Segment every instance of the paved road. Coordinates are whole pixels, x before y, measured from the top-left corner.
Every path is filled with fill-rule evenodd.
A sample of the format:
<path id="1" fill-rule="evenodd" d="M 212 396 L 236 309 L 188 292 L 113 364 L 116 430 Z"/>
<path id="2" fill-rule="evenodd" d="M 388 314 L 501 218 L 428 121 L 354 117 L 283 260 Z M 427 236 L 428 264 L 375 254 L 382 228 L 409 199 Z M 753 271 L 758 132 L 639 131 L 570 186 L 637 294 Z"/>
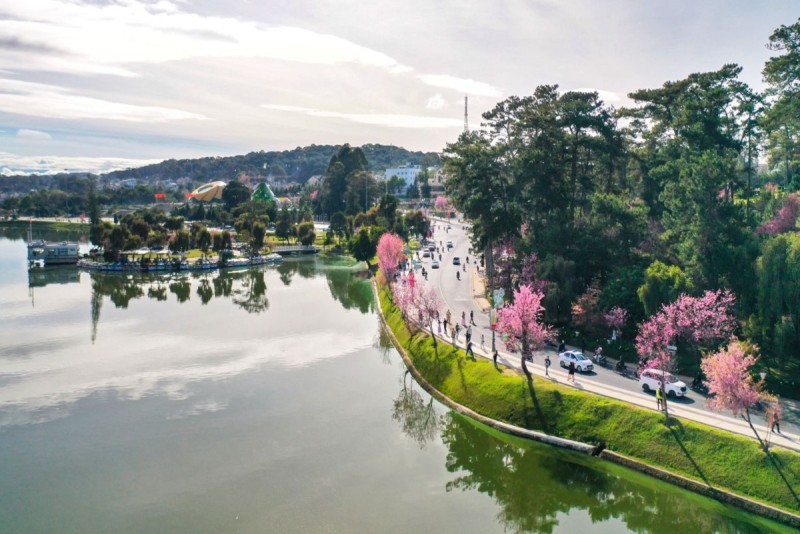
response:
<path id="1" fill-rule="evenodd" d="M 432 258 L 421 258 L 423 266 L 428 273 L 428 281 L 423 283 L 431 284 L 439 290 L 445 310 L 450 310 L 454 321 L 460 321 L 463 312 L 468 325 L 471 311 L 475 322 L 472 328 L 473 351 L 479 356 L 490 358 L 492 333 L 489 324 L 489 316 L 479 304 L 486 305 L 474 258 L 468 251 L 470 246 L 465 226 L 454 219 L 450 222 L 434 219 L 433 238 L 439 249 Z M 610 369 L 595 366 L 595 370 L 584 375 L 578 374 L 574 387 L 595 393 L 622 400 L 650 409 L 655 409 L 656 401 L 653 393 L 643 393 L 637 379 L 623 376 Z M 752 430 L 746 422 L 730 413 L 715 413 L 708 408 L 705 396 L 690 390 L 685 398 L 669 401 L 669 414 L 709 424 L 753 438 Z M 782 434 L 770 433 L 764 418 L 758 414 L 753 416 L 754 425 L 763 439 L 768 436 L 771 443 L 800 451 L 800 424 L 800 404 L 793 402 L 785 402 L 784 419 L 781 424 Z M 516 369 L 520 369 L 520 356 L 506 351 L 498 337 L 497 346 L 500 362 Z M 555 351 L 549 351 L 553 365 L 550 369 L 550 380 L 566 384 L 567 372 L 559 368 Z M 537 351 L 528 367 L 535 374 L 544 376 L 544 357 L 547 351 Z M 431 269 L 432 260 L 438 258 L 441 253 L 440 269 Z M 465 347 L 465 339 L 463 329 L 455 344 Z M 468 255 L 471 265 L 464 271 L 463 264 Z M 453 257 L 459 257 L 462 265 L 453 265 Z M 448 240 L 454 242 L 452 250 L 445 247 Z M 460 272 L 460 281 L 456 276 L 456 271 Z M 483 349 L 480 342 L 483 335 Z"/>

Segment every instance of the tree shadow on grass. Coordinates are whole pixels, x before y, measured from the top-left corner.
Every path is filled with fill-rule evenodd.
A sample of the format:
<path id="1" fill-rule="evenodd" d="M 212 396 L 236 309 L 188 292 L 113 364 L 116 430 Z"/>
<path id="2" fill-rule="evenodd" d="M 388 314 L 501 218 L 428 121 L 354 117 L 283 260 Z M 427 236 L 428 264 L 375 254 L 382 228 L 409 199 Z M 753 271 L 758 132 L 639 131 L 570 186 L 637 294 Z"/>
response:
<path id="1" fill-rule="evenodd" d="M 770 460 L 778 473 L 786 485 L 794 499 L 796 504 L 800 506 L 800 498 L 794 488 L 786 477 L 783 471 L 782 466 L 785 470 L 786 468 L 778 457 L 768 450 L 765 451 L 767 456 Z"/>
<path id="2" fill-rule="evenodd" d="M 685 432 L 683 426 L 679 420 L 671 417 L 667 422 L 667 426 L 675 440 L 700 477 L 707 486 L 714 487 L 707 478 L 699 466 L 686 448 L 680 436 Z"/>
<path id="3" fill-rule="evenodd" d="M 533 385 L 533 379 L 531 375 L 527 376 L 527 383 L 528 391 L 532 401 L 537 417 L 540 422 L 542 431 L 545 433 L 549 433 L 548 424 L 540 405 Z"/>

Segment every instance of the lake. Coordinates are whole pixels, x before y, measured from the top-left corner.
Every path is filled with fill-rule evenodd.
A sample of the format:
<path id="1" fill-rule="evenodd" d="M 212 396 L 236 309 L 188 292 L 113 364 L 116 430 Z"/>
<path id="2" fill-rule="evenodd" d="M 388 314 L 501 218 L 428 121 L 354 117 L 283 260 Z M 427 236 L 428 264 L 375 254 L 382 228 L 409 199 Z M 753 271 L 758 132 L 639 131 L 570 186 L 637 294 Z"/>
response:
<path id="1" fill-rule="evenodd" d="M 502 435 L 446 410 L 413 382 L 381 329 L 369 282 L 357 266 L 345 259 L 291 258 L 278 267 L 156 276 L 87 273 L 71 267 L 26 271 L 25 246 L 17 233 L 0 231 L 0 288 L 0 532 L 504 532 L 762 532 L 782 529 L 773 523 L 596 459 Z"/>

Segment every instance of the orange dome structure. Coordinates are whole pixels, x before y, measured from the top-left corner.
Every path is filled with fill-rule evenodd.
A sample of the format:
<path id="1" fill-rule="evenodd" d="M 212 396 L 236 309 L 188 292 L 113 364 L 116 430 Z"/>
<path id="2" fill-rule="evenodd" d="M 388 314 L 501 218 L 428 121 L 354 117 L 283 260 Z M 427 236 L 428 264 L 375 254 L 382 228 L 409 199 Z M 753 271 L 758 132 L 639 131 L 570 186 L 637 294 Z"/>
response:
<path id="1" fill-rule="evenodd" d="M 222 192 L 227 184 L 221 181 L 215 181 L 203 185 L 194 190 L 191 194 L 191 198 L 197 201 L 203 202 L 222 201 Z"/>

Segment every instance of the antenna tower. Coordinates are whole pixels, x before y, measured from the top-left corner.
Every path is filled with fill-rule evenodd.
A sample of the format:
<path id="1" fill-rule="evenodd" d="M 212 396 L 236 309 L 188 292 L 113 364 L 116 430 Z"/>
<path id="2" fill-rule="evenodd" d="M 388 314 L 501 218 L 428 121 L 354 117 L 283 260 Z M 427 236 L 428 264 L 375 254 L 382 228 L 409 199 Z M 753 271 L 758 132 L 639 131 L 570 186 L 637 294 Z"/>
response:
<path id="1" fill-rule="evenodd" d="M 468 96 L 465 95 L 464 104 L 464 131 L 465 133 L 469 131 L 468 122 Z"/>

